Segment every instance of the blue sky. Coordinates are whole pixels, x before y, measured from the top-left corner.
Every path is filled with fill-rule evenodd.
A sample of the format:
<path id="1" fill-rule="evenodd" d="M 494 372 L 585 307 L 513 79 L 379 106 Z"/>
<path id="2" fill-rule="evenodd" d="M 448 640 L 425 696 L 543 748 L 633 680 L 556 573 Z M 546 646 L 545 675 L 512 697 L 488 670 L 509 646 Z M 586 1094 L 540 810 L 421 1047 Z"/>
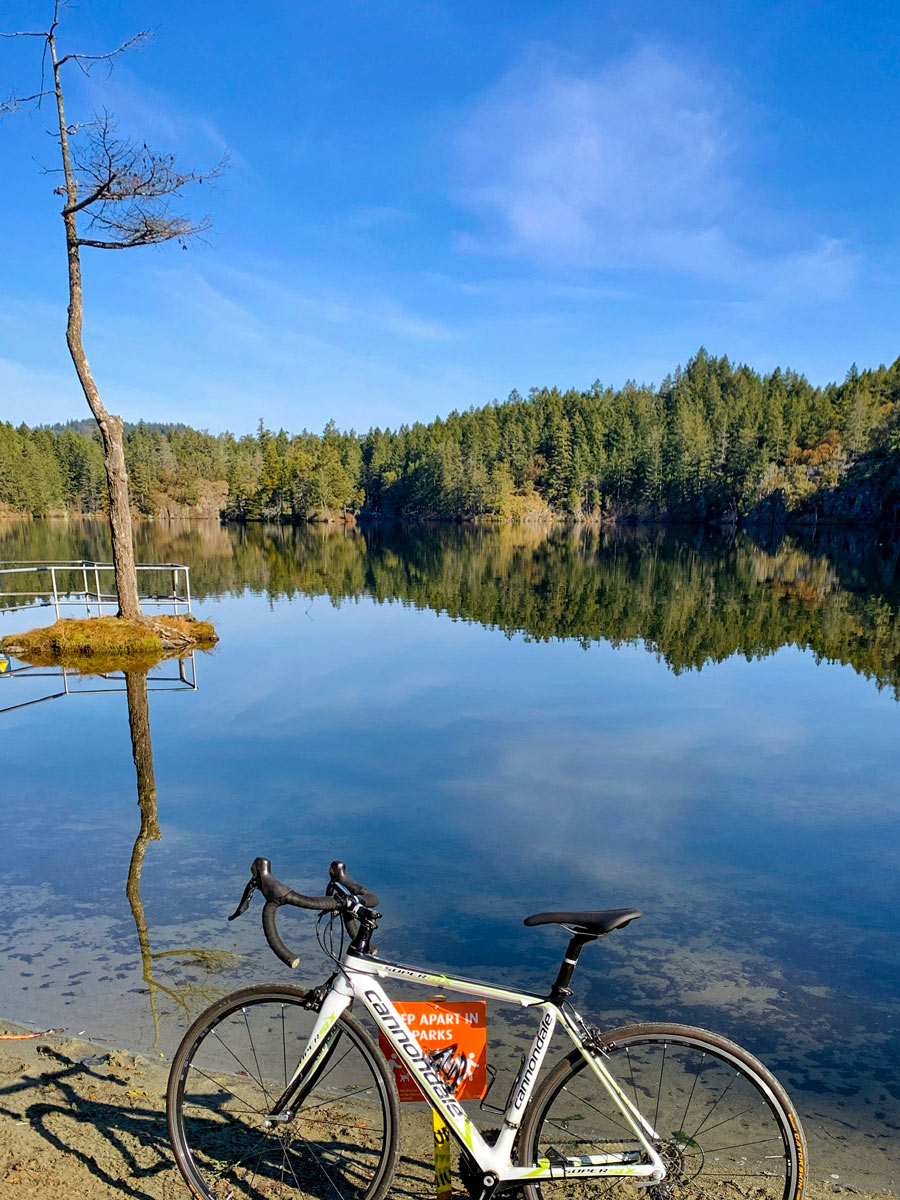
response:
<path id="1" fill-rule="evenodd" d="M 83 0 L 63 13 L 62 46 L 100 53 L 147 26 L 154 37 L 113 71 L 69 76 L 68 117 L 76 121 L 105 106 L 117 115 L 122 130 L 201 168 L 230 152 L 227 175 L 185 197 L 186 212 L 213 217 L 213 231 L 204 243 L 113 253 L 85 250 L 87 351 L 108 407 L 130 419 L 182 420 L 213 430 L 251 431 L 261 416 L 273 428 L 394 426 L 541 386 L 657 381 L 701 346 L 764 370 L 787 364 L 820 383 L 843 376 L 852 361 L 871 366 L 900 354 L 900 154 L 900 28 L 893 3 L 794 0 L 717 3 L 579 0 L 337 0 L 243 6 L 209 1 Z M 39 170 L 54 159 L 41 114 L 0 121 L 0 418 L 37 423 L 87 414 L 65 349 L 65 259 L 54 181 Z M 28 92 L 38 83 L 37 43 L 0 41 L 0 81 Z M 51 0 L 0 2 L 0 29 L 44 28 Z"/>

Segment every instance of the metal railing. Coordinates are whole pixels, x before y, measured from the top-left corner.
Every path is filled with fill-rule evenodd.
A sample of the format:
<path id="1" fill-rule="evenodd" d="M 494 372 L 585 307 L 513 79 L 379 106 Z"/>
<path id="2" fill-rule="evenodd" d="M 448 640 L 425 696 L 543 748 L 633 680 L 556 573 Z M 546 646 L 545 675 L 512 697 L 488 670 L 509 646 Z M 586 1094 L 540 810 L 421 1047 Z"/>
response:
<path id="1" fill-rule="evenodd" d="M 61 684 L 38 685 L 42 687 L 50 686 L 58 689 L 20 702 L 0 706 L 0 715 L 67 696 L 126 691 L 124 671 L 120 671 L 83 675 L 76 669 L 65 667 L 36 667 L 28 665 L 13 666 L 11 660 L 0 652 L 0 689 L 6 688 L 2 680 L 15 678 L 20 682 L 48 679 L 61 680 Z M 169 660 L 161 665 L 163 670 L 154 670 L 147 680 L 149 691 L 198 690 L 196 659 L 193 651 L 183 659 Z M 9 691 L 0 690 L 0 700 L 11 699 L 14 693 L 11 687 Z M 173 667 L 176 673 L 166 672 L 166 667 Z"/>
<path id="2" fill-rule="evenodd" d="M 0 562 L 0 611 L 20 611 L 26 608 L 53 607 L 58 620 L 64 607 L 85 607 L 88 616 L 104 616 L 104 608 L 115 612 L 119 608 L 116 592 L 102 591 L 100 575 L 114 575 L 114 564 L 84 560 L 72 561 L 34 561 Z M 166 608 L 171 604 L 174 614 L 191 611 L 190 567 L 179 563 L 139 563 L 135 566 L 140 578 L 151 573 L 165 577 L 167 590 L 139 596 L 140 604 Z M 36 575 L 38 584 L 49 583 L 49 587 L 27 587 L 27 580 L 20 580 L 17 586 L 28 590 L 7 590 L 6 585 L 22 575 Z"/>

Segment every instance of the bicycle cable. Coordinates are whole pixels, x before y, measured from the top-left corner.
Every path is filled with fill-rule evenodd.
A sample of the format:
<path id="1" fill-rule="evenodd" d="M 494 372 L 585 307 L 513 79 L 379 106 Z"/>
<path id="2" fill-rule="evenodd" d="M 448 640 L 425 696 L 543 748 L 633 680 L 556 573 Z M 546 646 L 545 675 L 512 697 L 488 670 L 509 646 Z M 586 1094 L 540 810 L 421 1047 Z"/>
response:
<path id="1" fill-rule="evenodd" d="M 320 912 L 316 922 L 316 939 L 323 952 L 338 968 L 342 968 L 342 959 L 346 932 L 343 919 L 338 911 Z M 340 926 L 340 937 L 336 953 L 334 927 L 336 920 Z"/>

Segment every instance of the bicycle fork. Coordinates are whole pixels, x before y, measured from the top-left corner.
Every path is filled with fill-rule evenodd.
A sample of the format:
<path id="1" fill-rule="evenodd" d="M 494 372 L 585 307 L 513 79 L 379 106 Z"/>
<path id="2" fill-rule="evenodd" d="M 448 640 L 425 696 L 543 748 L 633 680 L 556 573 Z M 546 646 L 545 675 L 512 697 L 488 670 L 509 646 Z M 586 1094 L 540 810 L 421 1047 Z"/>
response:
<path id="1" fill-rule="evenodd" d="M 333 981 L 318 1014 L 310 1037 L 300 1062 L 285 1089 L 272 1106 L 264 1125 L 270 1128 L 276 1124 L 285 1124 L 291 1121 L 299 1107 L 321 1077 L 336 1051 L 341 1035 L 338 1019 L 351 1002 L 352 992 L 345 980 L 339 978 Z"/>

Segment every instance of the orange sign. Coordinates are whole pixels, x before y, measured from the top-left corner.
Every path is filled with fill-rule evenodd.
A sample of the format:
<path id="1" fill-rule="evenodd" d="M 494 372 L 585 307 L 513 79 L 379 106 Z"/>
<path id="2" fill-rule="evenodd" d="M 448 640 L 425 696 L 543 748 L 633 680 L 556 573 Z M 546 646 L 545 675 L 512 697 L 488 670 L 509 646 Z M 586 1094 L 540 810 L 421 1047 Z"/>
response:
<path id="1" fill-rule="evenodd" d="M 442 1001 L 396 1002 L 395 1007 L 424 1053 L 431 1057 L 432 1065 L 456 1099 L 481 1099 L 487 1091 L 486 1058 L 486 1005 L 484 1001 Z M 423 1097 L 412 1075 L 383 1034 L 379 1032 L 379 1045 L 394 1069 L 400 1101 L 421 1101 Z"/>

